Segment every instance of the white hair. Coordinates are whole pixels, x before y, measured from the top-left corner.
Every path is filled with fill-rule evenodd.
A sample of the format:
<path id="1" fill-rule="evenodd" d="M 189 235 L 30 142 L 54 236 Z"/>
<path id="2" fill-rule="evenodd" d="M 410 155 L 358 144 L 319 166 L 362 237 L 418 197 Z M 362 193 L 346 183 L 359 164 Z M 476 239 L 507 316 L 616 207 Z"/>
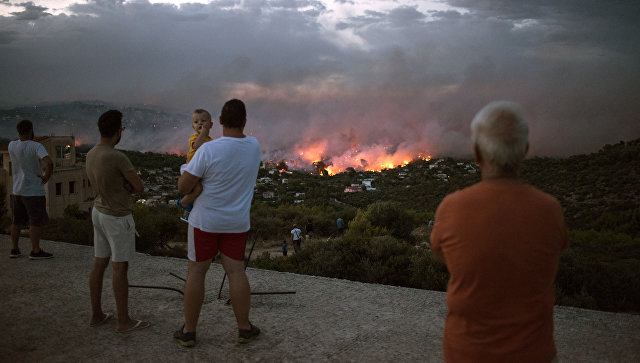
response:
<path id="1" fill-rule="evenodd" d="M 528 125 L 524 119 L 519 105 L 513 102 L 497 101 L 488 104 L 477 113 L 471 122 L 471 135 L 473 143 L 477 146 L 484 160 L 493 165 L 505 170 L 517 170 L 528 149 Z"/>

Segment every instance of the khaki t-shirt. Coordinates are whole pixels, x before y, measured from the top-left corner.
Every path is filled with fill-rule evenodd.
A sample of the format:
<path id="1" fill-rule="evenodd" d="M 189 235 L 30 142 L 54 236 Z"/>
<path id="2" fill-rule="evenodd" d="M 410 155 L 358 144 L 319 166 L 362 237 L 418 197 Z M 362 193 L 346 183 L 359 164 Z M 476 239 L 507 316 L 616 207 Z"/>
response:
<path id="1" fill-rule="evenodd" d="M 127 182 L 123 174 L 134 169 L 133 165 L 125 155 L 108 145 L 102 144 L 97 144 L 88 152 L 86 160 L 86 171 L 94 191 L 95 198 L 94 207 L 102 213 L 114 216 L 125 216 L 132 212 L 130 197 L 130 192 L 127 191 L 124 186 Z"/>

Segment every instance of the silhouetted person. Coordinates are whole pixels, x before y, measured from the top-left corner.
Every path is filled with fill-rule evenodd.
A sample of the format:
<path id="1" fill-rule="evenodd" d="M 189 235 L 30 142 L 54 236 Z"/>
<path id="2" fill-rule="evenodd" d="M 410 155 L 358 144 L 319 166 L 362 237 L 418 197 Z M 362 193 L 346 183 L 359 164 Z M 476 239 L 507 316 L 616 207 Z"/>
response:
<path id="1" fill-rule="evenodd" d="M 184 291 L 184 326 L 174 333 L 174 338 L 179 344 L 190 347 L 196 344 L 196 329 L 203 301 L 205 277 L 213 259 L 220 252 L 224 269 L 229 278 L 230 297 L 238 328 L 238 343 L 247 343 L 259 334 L 260 330 L 249 322 L 250 300 L 250 288 L 244 265 L 244 253 L 248 232 L 250 228 L 250 209 L 261 156 L 259 144 L 256 138 L 243 134 L 246 121 L 246 110 L 243 102 L 233 98 L 223 106 L 220 117 L 222 128 L 222 137 L 205 143 L 200 147 L 179 178 L 178 189 L 181 193 L 187 193 L 200 181 L 203 187 L 203 192 L 195 201 L 189 217 L 188 238 L 188 275 Z"/>
<path id="2" fill-rule="evenodd" d="M 16 126 L 19 138 L 9 143 L 8 148 L 13 170 L 12 180 L 13 184 L 10 198 L 11 208 L 13 212 L 13 221 L 11 227 L 11 237 L 12 247 L 10 253 L 10 258 L 16 258 L 21 256 L 19 248 L 20 227 L 29 223 L 29 232 L 31 243 L 31 252 L 28 258 L 35 260 L 53 258 L 52 254 L 46 252 L 40 248 L 40 234 L 41 226 L 49 222 L 48 215 L 46 211 L 46 194 L 44 186 L 52 175 L 53 165 L 52 161 L 43 145 L 34 141 L 33 124 L 28 120 L 22 120 Z M 42 166 L 44 162 L 44 173 Z"/>
<path id="3" fill-rule="evenodd" d="M 551 362 L 557 356 L 553 336 L 554 278 L 556 274 L 561 250 L 568 247 L 568 239 L 561 206 L 555 198 L 521 182 L 518 177 L 518 169 L 528 150 L 528 127 L 517 104 L 497 101 L 488 105 L 477 114 L 470 124 L 475 158 L 482 172 L 481 182 L 447 196 L 437 208 L 431 239 L 433 257 L 445 263 L 451 275 L 447 289 L 447 313 L 443 341 L 444 359 L 448 362 Z"/>
<path id="4" fill-rule="evenodd" d="M 102 311 L 101 301 L 104 273 L 111 258 L 113 271 L 113 288 L 117 311 L 117 332 L 127 332 L 148 327 L 150 323 L 130 318 L 128 308 L 128 264 L 135 254 L 135 228 L 130 197 L 131 193 L 139 193 L 143 191 L 143 183 L 129 159 L 121 152 L 113 149 L 120 140 L 124 129 L 122 125 L 122 113 L 116 110 L 111 110 L 102 114 L 98 121 L 100 140 L 88 153 L 86 159 L 86 172 L 94 191 L 95 197 L 92 212 L 92 220 L 94 236 L 94 263 L 90 276 L 90 289 L 92 312 L 89 326 L 98 326 L 109 320 L 112 315 Z"/>
<path id="5" fill-rule="evenodd" d="M 313 236 L 314 231 L 313 229 L 313 225 L 311 221 L 311 219 L 307 219 L 307 222 L 305 226 L 305 231 L 307 235 L 308 238 L 312 238 Z"/>

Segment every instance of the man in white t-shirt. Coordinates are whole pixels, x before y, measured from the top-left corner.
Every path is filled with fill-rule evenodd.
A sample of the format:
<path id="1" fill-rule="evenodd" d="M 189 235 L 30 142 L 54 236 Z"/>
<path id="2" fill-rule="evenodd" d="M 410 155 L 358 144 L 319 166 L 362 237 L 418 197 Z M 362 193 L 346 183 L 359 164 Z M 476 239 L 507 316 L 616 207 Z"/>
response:
<path id="1" fill-rule="evenodd" d="M 291 237 L 293 242 L 294 248 L 295 253 L 299 253 L 301 249 L 302 232 L 300 228 L 299 229 L 297 224 L 294 224 L 292 229 L 290 233 L 291 233 Z"/>
<path id="2" fill-rule="evenodd" d="M 12 248 L 10 254 L 10 258 L 18 258 L 21 254 L 19 248 L 20 227 L 29 223 L 29 231 L 32 248 L 29 258 L 35 260 L 53 258 L 52 254 L 46 252 L 40 248 L 40 230 L 42 225 L 46 224 L 49 220 L 46 208 L 45 190 L 44 186 L 51 177 L 53 169 L 52 161 L 43 145 L 34 141 L 33 124 L 28 120 L 22 120 L 16 126 L 20 140 L 11 141 L 8 146 L 13 172 L 13 185 L 11 197 L 11 206 L 13 213 L 13 220 L 11 228 L 11 236 Z"/>
<path id="3" fill-rule="evenodd" d="M 231 300 L 239 331 L 238 343 L 247 343 L 259 334 L 260 330 L 249 322 L 250 298 L 250 288 L 244 265 L 244 253 L 247 236 L 250 228 L 250 209 L 261 156 L 259 144 L 256 138 L 244 135 L 243 131 L 246 123 L 246 110 L 243 102 L 233 98 L 223 106 L 219 120 L 222 127 L 222 137 L 205 143 L 198 149 L 178 181 L 178 190 L 184 194 L 189 193 L 199 181 L 203 185 L 203 191 L 195 201 L 189 217 L 188 240 L 188 275 L 184 291 L 184 313 L 185 319 L 183 327 L 174 333 L 174 338 L 180 344 L 186 347 L 194 346 L 196 341 L 196 328 L 203 301 L 205 277 L 212 261 L 219 252 L 221 254 L 223 267 L 229 278 L 229 287 Z"/>

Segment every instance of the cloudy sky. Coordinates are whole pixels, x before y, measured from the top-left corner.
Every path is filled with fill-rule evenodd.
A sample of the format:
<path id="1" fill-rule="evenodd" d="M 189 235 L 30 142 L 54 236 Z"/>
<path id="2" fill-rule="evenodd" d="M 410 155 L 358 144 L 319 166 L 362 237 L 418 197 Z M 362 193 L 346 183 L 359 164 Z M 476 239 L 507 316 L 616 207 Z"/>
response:
<path id="1" fill-rule="evenodd" d="M 264 152 L 291 158 L 316 159 L 321 155 L 338 164 L 357 166 L 380 164 L 386 156 L 395 160 L 422 154 L 468 154 L 470 149 L 468 125 L 476 111 L 491 100 L 505 99 L 520 103 L 531 126 L 531 153 L 550 156 L 594 152 L 605 144 L 640 138 L 640 4 L 636 1 L 566 0 L 517 1 L 513 0 L 214 0 L 209 2 L 92 0 L 87 1 L 57 0 L 27 2 L 0 0 L 0 104 L 6 107 L 47 101 L 100 100 L 122 104 L 148 103 L 183 113 L 202 107 L 217 115 L 224 101 L 235 96 L 247 102 L 249 117 L 247 131 L 260 139 Z"/>

